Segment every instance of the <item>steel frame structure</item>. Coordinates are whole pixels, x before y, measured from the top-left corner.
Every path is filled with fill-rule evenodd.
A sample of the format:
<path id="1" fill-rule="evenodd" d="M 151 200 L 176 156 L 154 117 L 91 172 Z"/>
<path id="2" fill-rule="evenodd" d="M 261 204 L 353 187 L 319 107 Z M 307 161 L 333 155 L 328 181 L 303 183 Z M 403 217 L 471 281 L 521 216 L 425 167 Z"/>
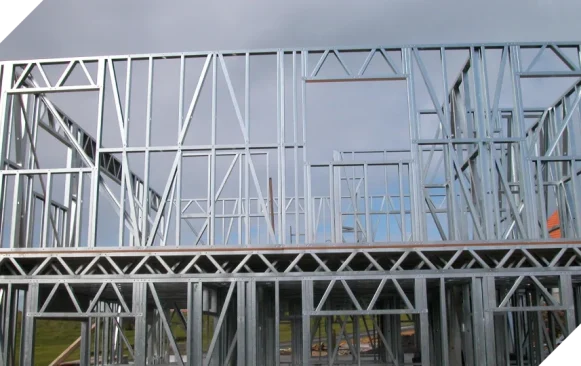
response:
<path id="1" fill-rule="evenodd" d="M 36 323 L 44 319 L 64 319 L 81 323 L 80 361 L 81 365 L 409 365 L 538 365 L 581 321 L 581 207 L 580 203 L 581 59 L 580 43 L 479 44 L 203 52 L 0 62 L 0 203 L 1 207 L 0 294 L 0 365 L 34 365 Z M 307 152 L 321 136 L 309 135 L 308 85 L 335 82 L 383 82 L 404 84 L 409 140 L 406 147 L 334 152 L 327 162 L 311 161 Z M 547 80 L 570 80 L 549 103 L 531 102 L 530 91 L 549 95 Z M 82 93 L 94 106 L 71 118 L 76 102 L 65 101 Z M 157 113 L 160 94 L 175 103 L 175 118 Z M 166 88 L 171 83 L 153 73 L 167 66 L 175 71 L 174 99 Z M 556 210 L 562 239 L 550 239 L 547 219 Z M 260 83 L 273 87 L 259 98 L 252 90 Z M 401 331 L 413 327 L 413 343 L 406 345 Z M 186 336 L 179 338 L 172 319 L 177 319 Z M 59 159 L 49 153 L 60 146 L 65 153 Z M 273 114 L 260 120 L 260 110 L 271 108 Z M 366 353 L 360 340 L 367 336 L 371 349 Z M 312 344 L 325 343 L 325 352 Z M 290 354 L 280 353 L 285 343 Z"/>

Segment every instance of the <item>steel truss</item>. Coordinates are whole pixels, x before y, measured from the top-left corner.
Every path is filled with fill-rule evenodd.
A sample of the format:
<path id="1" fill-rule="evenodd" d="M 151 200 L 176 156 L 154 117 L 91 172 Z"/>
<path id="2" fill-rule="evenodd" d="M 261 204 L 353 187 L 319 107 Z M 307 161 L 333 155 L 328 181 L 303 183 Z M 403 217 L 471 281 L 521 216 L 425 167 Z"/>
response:
<path id="1" fill-rule="evenodd" d="M 209 52 L 0 62 L 0 208 L 0 365 L 34 365 L 36 324 L 46 318 L 81 322 L 80 359 L 81 365 L 348 365 L 538 365 L 581 321 L 581 227 L 579 198 L 581 153 L 576 143 L 581 132 L 581 53 L 579 44 L 492 44 Z M 312 84 L 377 81 L 400 84 L 407 107 L 408 146 L 350 151 L 338 147 L 326 161 L 311 161 L 306 149 L 315 149 L 321 136 L 309 134 L 308 91 Z M 561 239 L 551 239 L 548 218 L 556 211 Z M 546 80 L 570 80 L 568 85 L 555 86 Z M 257 95 L 256 84 L 272 87 Z M 175 85 L 167 86 L 173 71 Z M 549 93 L 557 99 L 541 101 Z M 165 111 L 158 106 L 175 103 Z"/>

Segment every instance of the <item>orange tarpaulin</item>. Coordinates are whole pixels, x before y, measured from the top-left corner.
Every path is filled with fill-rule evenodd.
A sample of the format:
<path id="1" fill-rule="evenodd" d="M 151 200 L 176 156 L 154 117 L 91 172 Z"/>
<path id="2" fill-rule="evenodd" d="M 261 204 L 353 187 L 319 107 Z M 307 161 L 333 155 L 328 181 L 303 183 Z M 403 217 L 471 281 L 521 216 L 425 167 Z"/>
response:
<path id="1" fill-rule="evenodd" d="M 549 236 L 552 238 L 561 238 L 560 222 L 559 217 L 558 211 L 555 211 L 548 220 L 547 225 L 549 232 Z"/>

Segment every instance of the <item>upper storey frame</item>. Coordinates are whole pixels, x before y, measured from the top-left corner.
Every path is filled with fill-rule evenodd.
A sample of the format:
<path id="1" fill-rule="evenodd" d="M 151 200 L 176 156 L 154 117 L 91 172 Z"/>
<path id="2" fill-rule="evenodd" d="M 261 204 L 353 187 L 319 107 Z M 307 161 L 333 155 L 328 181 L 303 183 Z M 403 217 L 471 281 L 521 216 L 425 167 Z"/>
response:
<path id="1" fill-rule="evenodd" d="M 577 238 L 581 235 L 579 180 L 581 152 L 575 143 L 581 130 L 580 98 L 581 58 L 579 43 L 509 43 L 222 51 L 14 61 L 0 62 L 0 161 L 5 162 L 1 175 L 2 248 L 133 246 L 264 246 L 355 242 L 364 243 L 483 240 L 535 240 L 548 238 L 547 217 L 558 210 L 562 237 Z M 405 127 L 404 147 L 395 149 L 388 143 L 378 148 L 349 151 L 340 147 L 326 160 L 313 160 L 309 153 L 322 139 L 310 130 L 318 104 L 310 102 L 311 84 L 325 83 L 330 93 L 336 82 L 383 82 L 400 84 L 407 115 L 399 123 Z M 65 149 L 61 159 L 40 152 L 58 145 Z M 341 134 L 330 116 L 322 134 Z M 378 131 L 359 120 L 356 128 L 371 135 Z M 568 80 L 558 86 L 544 87 L 546 80 Z M 554 95 L 548 103 L 541 96 Z M 530 89 L 539 94 L 531 99 Z M 254 93 L 264 85 L 263 94 Z"/>

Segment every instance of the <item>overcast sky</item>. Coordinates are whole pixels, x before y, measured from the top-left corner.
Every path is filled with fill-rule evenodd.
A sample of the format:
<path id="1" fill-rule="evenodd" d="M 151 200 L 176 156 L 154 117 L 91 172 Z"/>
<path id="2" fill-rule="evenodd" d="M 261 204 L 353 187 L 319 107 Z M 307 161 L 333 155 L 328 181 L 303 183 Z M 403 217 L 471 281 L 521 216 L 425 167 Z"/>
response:
<path id="1" fill-rule="evenodd" d="M 384 44 L 476 42 L 483 41 L 577 41 L 580 33 L 581 2 L 576 0 L 358 0 L 309 0 L 196 1 L 186 0 L 45 0 L 0 46 L 0 59 L 12 59 L 81 56 L 115 54 L 256 48 L 301 47 L 311 46 L 318 47 Z"/>
<path id="2" fill-rule="evenodd" d="M 0 60 L 149 53 L 278 48 L 365 46 L 444 43 L 566 41 L 581 41 L 581 0 L 519 0 L 356 0 L 315 1 L 297 0 L 208 1 L 174 0 L 45 0 L 0 46 Z M 330 149 L 388 148 L 397 144 L 409 147 L 408 126 L 404 123 L 407 116 L 405 89 L 398 89 L 391 83 L 375 83 L 355 86 L 350 83 L 331 86 L 309 86 L 309 99 L 307 136 L 321 139 L 312 145 L 326 148 L 317 159 L 331 161 Z M 173 71 L 156 68 L 155 76 L 161 78 L 157 88 L 162 99 L 154 102 L 153 124 L 162 130 L 153 133 L 158 137 L 168 136 L 167 123 L 175 124 L 176 115 L 178 76 L 175 66 Z M 253 99 L 260 102 L 252 113 L 252 126 L 272 126 L 276 111 L 276 102 L 262 103 L 262 98 L 276 95 L 276 82 L 273 74 L 254 84 L 253 89 L 259 91 Z M 88 93 L 79 98 L 73 99 L 65 95 L 54 96 L 54 100 L 79 123 L 89 130 L 94 129 L 95 103 Z M 203 122 L 209 120 L 210 97 L 201 95 L 198 117 Z M 219 113 L 219 126 L 235 121 L 231 107 L 229 111 Z M 158 174 L 152 182 L 160 192 L 165 185 L 165 174 Z M 132 115 L 135 121 L 145 118 L 144 101 Z M 142 82 L 137 90 L 145 91 L 146 67 L 142 71 Z M 186 82 L 192 88 L 198 80 L 194 72 Z M 143 172 L 138 161 L 131 161 L 131 170 Z M 463 63 L 458 63 L 448 77 L 455 78 Z M 221 94 L 219 103 L 230 104 L 229 95 Z M 432 108 L 428 97 L 417 106 Z M 107 129 L 105 135 L 119 134 L 117 128 Z M 232 68 L 230 76 L 235 80 L 244 74 L 236 74 Z M 106 114 L 115 125 L 115 113 Z M 49 147 L 43 157 L 56 153 Z M 266 131 L 260 127 L 254 140 Z M 556 96 L 563 92 L 565 87 L 558 86 Z M 292 180 L 289 176 L 287 189 L 292 190 Z M 543 107 L 554 101 L 555 96 L 551 96 Z M 169 169 L 168 163 L 155 169 Z M 440 86 L 438 91 L 441 96 L 445 92 Z M 368 124 L 362 129 L 361 120 Z M 135 130 L 143 135 L 143 128 Z M 328 188 L 327 180 L 321 187 Z"/>

